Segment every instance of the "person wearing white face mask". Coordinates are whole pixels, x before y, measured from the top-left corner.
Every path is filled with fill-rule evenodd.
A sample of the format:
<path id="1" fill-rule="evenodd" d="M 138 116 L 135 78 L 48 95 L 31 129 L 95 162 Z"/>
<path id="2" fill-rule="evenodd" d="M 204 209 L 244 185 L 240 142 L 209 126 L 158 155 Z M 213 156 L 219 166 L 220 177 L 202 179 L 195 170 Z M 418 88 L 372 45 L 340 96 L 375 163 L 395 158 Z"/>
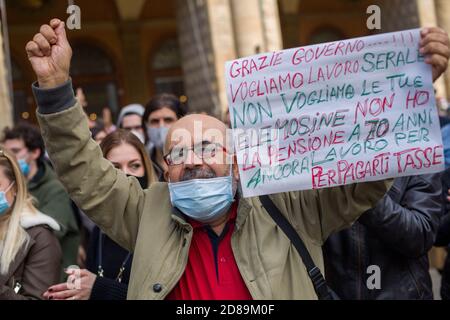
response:
<path id="1" fill-rule="evenodd" d="M 142 143 L 145 143 L 145 137 L 144 130 L 142 126 L 142 118 L 144 114 L 145 110 L 143 106 L 139 104 L 130 104 L 132 105 L 125 106 L 120 112 L 117 123 L 117 128 L 126 130 L 130 131 L 136 136 L 137 136 Z"/>
<path id="2" fill-rule="evenodd" d="M 147 103 L 143 117 L 143 129 L 145 129 L 146 141 L 146 147 L 154 164 L 156 164 L 161 174 L 163 172 L 168 168 L 163 158 L 163 149 L 167 134 L 171 126 L 178 120 L 187 114 L 187 111 L 185 105 L 181 104 L 178 98 L 171 94 L 164 93 L 155 96 Z"/>

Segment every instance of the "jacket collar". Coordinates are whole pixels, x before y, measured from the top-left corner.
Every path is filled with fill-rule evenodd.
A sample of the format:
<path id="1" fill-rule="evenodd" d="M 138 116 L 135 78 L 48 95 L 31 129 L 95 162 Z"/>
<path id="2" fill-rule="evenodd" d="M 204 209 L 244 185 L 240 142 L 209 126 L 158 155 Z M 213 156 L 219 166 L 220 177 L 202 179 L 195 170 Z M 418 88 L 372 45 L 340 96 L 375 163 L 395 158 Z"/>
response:
<path id="1" fill-rule="evenodd" d="M 36 212 L 31 212 L 30 210 L 26 210 L 21 216 L 20 223 L 22 227 L 26 230 L 37 226 L 43 225 L 48 227 L 54 231 L 60 231 L 61 229 L 60 225 L 52 218 L 38 211 Z"/>
<path id="2" fill-rule="evenodd" d="M 192 227 L 186 220 L 186 219 L 179 209 L 172 207 L 172 220 L 178 225 L 184 229 L 190 232 L 192 228 Z"/>

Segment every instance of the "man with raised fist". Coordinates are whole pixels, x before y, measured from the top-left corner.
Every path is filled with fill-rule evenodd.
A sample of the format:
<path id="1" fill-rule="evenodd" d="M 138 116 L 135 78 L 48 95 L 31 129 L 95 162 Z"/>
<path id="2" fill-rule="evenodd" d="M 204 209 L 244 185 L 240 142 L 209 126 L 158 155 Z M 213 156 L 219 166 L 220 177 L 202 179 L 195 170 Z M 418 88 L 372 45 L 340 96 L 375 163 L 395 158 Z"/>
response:
<path id="1" fill-rule="evenodd" d="M 168 169 L 165 173 L 166 183 L 156 183 L 144 192 L 135 178 L 128 177 L 103 158 L 99 146 L 91 139 L 86 119 L 81 106 L 75 100 L 69 73 L 72 51 L 66 37 L 64 24 L 55 18 L 47 25 L 42 26 L 39 33 L 27 45 L 27 53 L 38 80 L 33 89 L 38 105 L 38 119 L 48 151 L 59 177 L 78 206 L 98 224 L 106 234 L 129 251 L 135 252 L 128 294 L 129 299 L 235 300 L 256 299 L 314 299 L 323 294 L 323 285 L 316 291 L 301 259 L 288 239 L 279 229 L 262 205 L 259 198 L 242 198 L 238 190 L 239 172 L 228 141 L 225 124 L 214 118 L 202 115 L 191 115 L 183 118 L 171 126 L 164 149 Z M 391 181 L 377 181 L 324 189 L 275 194 L 270 197 L 283 216 L 287 218 L 303 241 L 315 265 L 316 277 L 323 269 L 322 244 L 332 232 L 351 225 L 362 213 L 375 206 L 391 186 Z M 433 61 L 434 76 L 441 74 L 445 68 L 447 59 L 440 51 L 449 49 L 435 46 L 436 29 L 432 29 L 424 38 L 423 48 Z M 77 299 L 77 290 L 68 288 L 62 291 L 46 293 L 48 299 Z"/>

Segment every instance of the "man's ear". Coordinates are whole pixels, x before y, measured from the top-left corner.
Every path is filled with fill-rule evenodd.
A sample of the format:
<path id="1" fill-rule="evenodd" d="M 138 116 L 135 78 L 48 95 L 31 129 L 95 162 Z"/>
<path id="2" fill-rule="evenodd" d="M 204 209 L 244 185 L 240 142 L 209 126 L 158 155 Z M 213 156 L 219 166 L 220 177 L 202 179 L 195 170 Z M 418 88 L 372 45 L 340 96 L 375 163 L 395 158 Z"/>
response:
<path id="1" fill-rule="evenodd" d="M 169 171 L 168 170 L 164 170 L 164 174 L 163 175 L 166 182 L 169 182 Z"/>
<path id="2" fill-rule="evenodd" d="M 32 160 L 36 161 L 40 158 L 42 154 L 41 149 L 37 148 L 36 149 L 31 151 L 30 153 L 31 157 Z"/>
<path id="3" fill-rule="evenodd" d="M 233 173 L 236 180 L 236 181 L 240 181 L 240 177 L 238 164 L 237 163 L 237 158 L 235 154 L 233 157 Z"/>

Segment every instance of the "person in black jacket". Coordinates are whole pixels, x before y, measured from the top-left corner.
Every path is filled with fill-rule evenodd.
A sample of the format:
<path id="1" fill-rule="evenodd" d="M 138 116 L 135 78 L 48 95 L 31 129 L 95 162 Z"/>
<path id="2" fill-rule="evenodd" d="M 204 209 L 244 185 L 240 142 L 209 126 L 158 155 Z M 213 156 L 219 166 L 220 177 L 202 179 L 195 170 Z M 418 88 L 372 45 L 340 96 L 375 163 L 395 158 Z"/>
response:
<path id="1" fill-rule="evenodd" d="M 450 253 L 450 167 L 442 174 L 442 204 L 443 216 L 441 222 L 435 245 L 441 247 L 447 247 L 447 252 Z M 442 300 L 450 300 L 450 254 L 448 254 L 446 260 L 442 274 L 441 287 L 441 296 Z"/>
<path id="2" fill-rule="evenodd" d="M 81 290 L 71 290 L 70 284 L 64 283 L 50 287 L 44 295 L 47 299 L 54 300 L 126 300 L 133 256 L 131 253 L 121 247 L 96 227 L 91 236 L 89 248 L 87 254 L 87 270 L 68 270 L 69 279 L 75 283 L 78 277 Z M 104 138 L 100 146 L 104 156 L 117 168 L 123 171 L 128 175 L 136 177 L 144 190 L 152 183 L 156 181 L 156 174 L 144 146 L 132 132 L 125 130 L 118 130 Z"/>
<path id="3" fill-rule="evenodd" d="M 325 244 L 324 248 L 325 270 L 326 278 L 330 287 L 343 299 L 433 299 L 432 285 L 429 270 L 428 252 L 434 244 L 439 225 L 441 214 L 441 189 L 440 174 L 396 178 L 391 189 L 379 203 L 376 207 L 363 214 L 360 218 L 351 228 L 332 235 Z"/>

